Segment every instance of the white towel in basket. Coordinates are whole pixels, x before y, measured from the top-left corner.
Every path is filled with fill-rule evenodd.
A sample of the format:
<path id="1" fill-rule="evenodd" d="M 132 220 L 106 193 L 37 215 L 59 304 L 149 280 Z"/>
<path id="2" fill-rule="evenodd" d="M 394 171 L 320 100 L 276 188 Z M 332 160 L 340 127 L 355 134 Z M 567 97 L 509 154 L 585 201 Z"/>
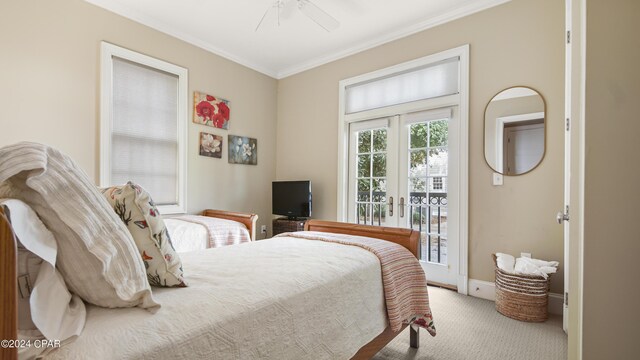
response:
<path id="1" fill-rule="evenodd" d="M 533 275 L 538 275 L 543 277 L 546 279 L 548 278 L 548 274 L 555 273 L 559 264 L 557 261 L 544 261 L 542 260 L 522 257 L 517 259 L 516 258 L 514 270 L 518 274 Z"/>
<path id="2" fill-rule="evenodd" d="M 510 273 L 514 273 L 515 258 L 511 255 L 502 253 L 496 253 L 496 260 L 498 268 L 502 270 Z"/>

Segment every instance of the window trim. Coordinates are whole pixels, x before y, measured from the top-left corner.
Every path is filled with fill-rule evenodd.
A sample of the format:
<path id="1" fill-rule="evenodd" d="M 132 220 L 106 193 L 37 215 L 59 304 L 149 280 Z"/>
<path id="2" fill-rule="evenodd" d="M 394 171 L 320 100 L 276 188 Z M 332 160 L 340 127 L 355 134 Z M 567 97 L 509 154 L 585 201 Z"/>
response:
<path id="1" fill-rule="evenodd" d="M 187 180 L 187 153 L 188 139 L 187 135 L 188 113 L 188 70 L 182 67 L 102 41 L 101 45 L 100 106 L 100 149 L 99 180 L 101 188 L 111 186 L 111 144 L 113 96 L 113 56 L 178 76 L 178 127 L 177 131 L 178 145 L 178 156 L 177 203 L 170 205 L 158 205 L 159 211 L 164 214 L 182 214 L 187 212 L 187 194 L 186 190 Z"/>

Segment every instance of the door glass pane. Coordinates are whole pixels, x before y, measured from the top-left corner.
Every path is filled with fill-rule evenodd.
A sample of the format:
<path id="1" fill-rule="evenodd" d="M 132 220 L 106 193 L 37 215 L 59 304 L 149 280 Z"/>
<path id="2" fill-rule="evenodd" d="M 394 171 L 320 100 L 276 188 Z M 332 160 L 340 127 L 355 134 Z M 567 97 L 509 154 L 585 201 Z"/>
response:
<path id="1" fill-rule="evenodd" d="M 373 179 L 373 188 L 372 193 L 374 202 L 385 202 L 386 196 L 386 179 L 382 178 L 378 179 Z"/>
<path id="2" fill-rule="evenodd" d="M 367 178 L 368 179 L 359 179 L 358 182 L 358 201 L 370 201 L 370 182 L 371 180 Z"/>
<path id="3" fill-rule="evenodd" d="M 382 153 L 383 154 L 374 154 L 373 157 L 373 176 L 378 177 L 382 177 L 386 176 L 387 165 L 386 164 L 386 154 Z"/>
<path id="4" fill-rule="evenodd" d="M 441 235 L 446 236 L 447 232 L 447 209 L 444 207 L 432 207 L 429 213 L 429 217 L 431 232 L 437 234 Z"/>
<path id="5" fill-rule="evenodd" d="M 361 153 L 370 152 L 371 146 L 371 131 L 367 130 L 368 131 L 363 131 L 359 132 L 358 137 L 358 152 Z"/>
<path id="6" fill-rule="evenodd" d="M 429 149 L 429 153 L 427 161 L 428 165 L 428 171 L 430 176 L 446 176 L 448 172 L 448 149 L 440 147 L 438 148 L 433 148 Z"/>
<path id="7" fill-rule="evenodd" d="M 363 223 L 373 225 L 384 225 L 386 218 L 386 213 L 387 209 L 386 202 L 387 151 L 387 129 L 383 128 L 358 132 L 357 137 L 358 141 L 357 162 L 357 184 L 356 207 L 356 218 L 358 223 Z"/>
<path id="8" fill-rule="evenodd" d="M 426 150 L 415 150 L 410 152 L 409 160 L 410 162 L 409 176 L 414 177 L 423 177 L 427 175 L 426 171 L 426 162 L 427 154 Z"/>
<path id="9" fill-rule="evenodd" d="M 431 240 L 429 242 L 428 255 L 427 253 L 428 258 L 427 261 L 434 263 L 447 264 L 447 243 L 446 238 L 436 235 L 430 235 L 427 237 Z"/>
<path id="10" fill-rule="evenodd" d="M 427 123 L 419 123 L 410 125 L 410 146 L 412 149 L 419 148 L 423 148 L 427 146 L 428 130 Z"/>
<path id="11" fill-rule="evenodd" d="M 448 124 L 447 120 L 438 120 L 429 122 L 429 147 L 434 147 L 447 146 L 448 142 Z"/>
<path id="12" fill-rule="evenodd" d="M 421 232 L 422 246 L 421 259 L 433 263 L 447 265 L 446 246 L 447 222 L 447 187 L 448 165 L 448 120 L 427 121 L 409 125 L 409 142 L 408 157 L 409 161 L 408 178 L 408 209 L 411 228 Z"/>
<path id="13" fill-rule="evenodd" d="M 371 159 L 371 155 L 367 154 L 363 155 L 358 155 L 358 177 L 370 177 L 371 175 L 371 165 L 370 161 Z"/>
<path id="14" fill-rule="evenodd" d="M 427 190 L 425 184 L 426 182 L 424 178 L 410 178 L 409 180 L 409 184 L 410 198 L 413 193 L 423 193 Z"/>
<path id="15" fill-rule="evenodd" d="M 373 151 L 376 152 L 385 152 L 387 147 L 387 131 L 388 130 L 384 129 L 373 130 Z"/>

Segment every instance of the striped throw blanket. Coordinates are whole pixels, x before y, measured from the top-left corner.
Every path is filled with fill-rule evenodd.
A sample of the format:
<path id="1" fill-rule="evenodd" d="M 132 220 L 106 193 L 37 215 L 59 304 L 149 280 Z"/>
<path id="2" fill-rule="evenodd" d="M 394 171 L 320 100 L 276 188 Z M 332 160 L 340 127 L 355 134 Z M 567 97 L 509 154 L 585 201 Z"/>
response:
<path id="1" fill-rule="evenodd" d="M 172 218 L 173 219 L 180 220 L 201 225 L 206 228 L 209 241 L 209 248 L 238 244 L 251 241 L 249 233 L 245 225 L 236 221 L 211 217 L 194 215 L 184 215 Z"/>
<path id="2" fill-rule="evenodd" d="M 433 336 L 437 335 L 429 305 L 426 277 L 420 264 L 413 254 L 400 245 L 387 241 L 373 238 L 332 233 L 305 231 L 279 234 L 275 237 L 290 237 L 336 243 L 361 247 L 375 254 L 380 260 L 383 285 L 389 322 L 392 330 L 397 331 L 401 329 L 403 324 L 410 324 L 424 328 Z"/>

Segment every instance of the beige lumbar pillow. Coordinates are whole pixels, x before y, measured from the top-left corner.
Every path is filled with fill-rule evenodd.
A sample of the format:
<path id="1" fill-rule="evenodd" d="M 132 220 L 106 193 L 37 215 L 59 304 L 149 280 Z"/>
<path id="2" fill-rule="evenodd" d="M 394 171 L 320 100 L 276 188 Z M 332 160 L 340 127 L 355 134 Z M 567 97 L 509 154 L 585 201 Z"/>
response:
<path id="1" fill-rule="evenodd" d="M 68 156 L 53 148 L 37 143 L 23 142 L 0 148 L 0 197 L 20 199 L 29 205 L 55 237 L 58 249 L 56 267 L 62 275 L 69 290 L 87 302 L 104 307 L 139 307 L 156 310 L 160 305 L 154 301 L 145 272 L 144 264 L 140 258 L 135 244 L 131 236 L 93 182 Z"/>
<path id="2" fill-rule="evenodd" d="M 101 190 L 131 234 L 136 244 L 145 265 L 149 282 L 153 286 L 171 287 L 176 286 L 182 287 L 186 286 L 181 261 L 172 244 L 167 229 L 161 216 L 149 194 L 140 186 L 129 181 L 126 185 L 109 187 Z"/>

